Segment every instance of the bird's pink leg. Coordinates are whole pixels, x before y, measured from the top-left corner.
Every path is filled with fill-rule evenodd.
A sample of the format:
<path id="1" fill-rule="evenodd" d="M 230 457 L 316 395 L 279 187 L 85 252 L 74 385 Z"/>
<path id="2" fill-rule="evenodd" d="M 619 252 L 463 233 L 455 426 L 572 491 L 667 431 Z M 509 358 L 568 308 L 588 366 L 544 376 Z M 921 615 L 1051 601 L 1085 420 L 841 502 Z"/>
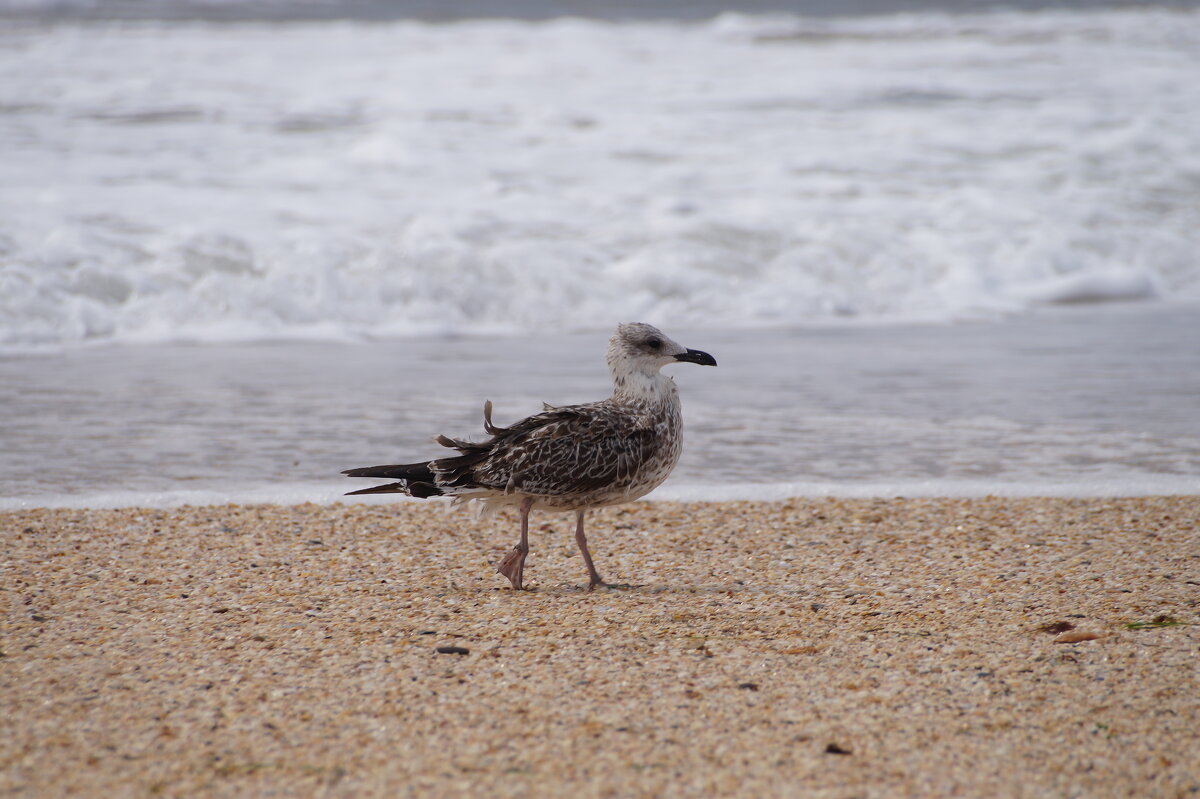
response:
<path id="1" fill-rule="evenodd" d="M 508 578 L 514 590 L 521 590 L 523 586 L 523 571 L 524 563 L 528 550 L 528 516 L 534 500 L 532 496 L 522 500 L 520 507 L 521 519 L 521 536 L 520 543 L 501 560 L 497 567 L 497 572 Z"/>
<path id="2" fill-rule="evenodd" d="M 589 573 L 589 591 L 594 589 L 598 585 L 602 586 L 606 585 L 595 568 L 587 546 L 587 541 L 584 532 L 584 517 L 586 511 L 580 509 L 577 513 L 577 527 L 575 537 L 582 554 Z"/>

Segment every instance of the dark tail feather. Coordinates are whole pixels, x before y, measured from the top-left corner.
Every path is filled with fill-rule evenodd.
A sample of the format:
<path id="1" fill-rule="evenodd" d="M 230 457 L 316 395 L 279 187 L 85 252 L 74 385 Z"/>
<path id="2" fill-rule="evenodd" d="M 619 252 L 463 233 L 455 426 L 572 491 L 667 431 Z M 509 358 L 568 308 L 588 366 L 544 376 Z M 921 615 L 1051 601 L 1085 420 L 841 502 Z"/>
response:
<path id="1" fill-rule="evenodd" d="M 346 496 L 355 495 L 393 493 L 402 493 L 417 498 L 425 498 L 433 496 L 439 496 L 443 494 L 442 490 L 434 484 L 421 482 L 408 483 L 404 482 L 398 482 L 347 492 Z"/>
<path id="2" fill-rule="evenodd" d="M 407 493 L 406 489 L 407 483 L 401 482 L 397 482 L 348 492 L 344 495 L 376 494 L 389 493 Z"/>
<path id="3" fill-rule="evenodd" d="M 365 467 L 346 470 L 341 473 L 350 477 L 393 479 L 434 483 L 434 476 L 429 467 L 429 461 L 421 463 Z"/>
<path id="4" fill-rule="evenodd" d="M 442 490 L 436 485 L 434 475 L 427 462 L 411 464 L 388 465 L 350 469 L 343 472 L 346 476 L 400 480 L 396 482 L 350 492 L 346 495 L 390 493 L 401 493 L 420 498 L 442 495 Z"/>

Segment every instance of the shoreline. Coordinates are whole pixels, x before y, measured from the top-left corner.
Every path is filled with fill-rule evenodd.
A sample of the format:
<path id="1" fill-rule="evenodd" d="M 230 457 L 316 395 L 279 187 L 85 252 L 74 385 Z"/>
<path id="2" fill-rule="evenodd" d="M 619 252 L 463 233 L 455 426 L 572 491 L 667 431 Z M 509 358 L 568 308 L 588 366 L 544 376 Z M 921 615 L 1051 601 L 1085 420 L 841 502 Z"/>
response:
<path id="1" fill-rule="evenodd" d="M 534 514 L 526 578 L 535 590 L 513 593 L 491 565 L 517 538 L 516 516 L 414 504 L 236 505 L 156 509 L 37 509 L 0 512 L 3 635 L 0 639 L 0 790 L 15 795 L 257 796 L 275 792 L 357 796 L 434 795 L 486 789 L 497 795 L 645 796 L 708 793 L 744 796 L 1183 795 L 1200 789 L 1200 753 L 1189 743 L 1200 722 L 1200 551 L 1200 496 L 1124 498 L 801 499 L 745 502 L 641 502 L 589 514 L 589 543 L 602 575 L 629 588 L 589 592 L 568 516 Z"/>
<path id="2" fill-rule="evenodd" d="M 852 500 L 978 499 L 1068 499 L 1091 500 L 1195 496 L 1200 486 L 1193 475 L 1161 475 L 1150 478 L 1106 478 L 1058 484 L 1031 481 L 998 482 L 994 480 L 915 480 L 884 482 L 791 481 L 776 483 L 673 483 L 659 488 L 641 501 L 649 503 L 688 504 L 715 502 L 753 502 L 774 503 L 791 501 Z M 74 496 L 44 494 L 0 497 L 0 514 L 36 510 L 137 510 L 259 505 L 312 505 L 330 507 L 342 504 L 375 506 L 393 503 L 439 505 L 399 495 L 347 497 L 342 487 L 329 488 L 336 481 L 288 484 L 274 483 L 254 488 L 171 489 L 155 491 L 114 491 Z"/>

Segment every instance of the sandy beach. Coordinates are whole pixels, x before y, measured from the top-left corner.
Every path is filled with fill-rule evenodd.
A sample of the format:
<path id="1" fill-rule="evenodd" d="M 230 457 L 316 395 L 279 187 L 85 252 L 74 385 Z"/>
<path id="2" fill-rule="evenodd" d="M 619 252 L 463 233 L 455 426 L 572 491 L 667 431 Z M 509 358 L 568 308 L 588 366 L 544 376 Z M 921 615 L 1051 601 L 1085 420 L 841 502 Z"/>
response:
<path id="1" fill-rule="evenodd" d="M 0 0 L 0 228 L 0 636 L 0 799 L 192 797 L 832 797 L 1200 798 L 1200 238 L 1195 202 L 1200 162 L 1200 1 L 860 0 L 429 3 L 424 0 Z M 520 535 L 515 512 L 485 518 L 438 501 L 354 501 L 343 469 L 446 457 L 434 436 L 477 441 L 496 426 L 509 428 L 543 408 L 594 402 L 659 370 L 679 382 L 683 439 L 673 409 L 630 431 L 580 425 L 598 444 L 592 468 L 561 469 L 555 456 L 486 484 L 543 492 L 532 472 L 599 485 L 618 449 L 617 480 L 669 471 L 651 452 L 683 453 L 651 500 L 590 514 L 587 531 L 597 568 L 614 585 L 591 592 L 570 516 L 535 514 L 523 592 L 494 571 Z M 605 352 L 616 325 L 640 319 L 692 351 L 692 365 L 666 363 L 661 337 L 633 382 Z"/>
<path id="2" fill-rule="evenodd" d="M 1 514 L 0 792 L 7 796 L 453 796 L 1191 796 L 1200 790 L 1200 533 L 1200 496 L 1132 499 L 796 500 L 778 503 L 642 503 L 593 514 L 590 539 L 600 572 L 625 587 L 589 593 L 567 516 L 536 516 L 526 577 L 533 589 L 515 594 L 491 566 L 516 539 L 516 518 L 422 504 L 185 507 L 180 509 L 32 510 Z"/>

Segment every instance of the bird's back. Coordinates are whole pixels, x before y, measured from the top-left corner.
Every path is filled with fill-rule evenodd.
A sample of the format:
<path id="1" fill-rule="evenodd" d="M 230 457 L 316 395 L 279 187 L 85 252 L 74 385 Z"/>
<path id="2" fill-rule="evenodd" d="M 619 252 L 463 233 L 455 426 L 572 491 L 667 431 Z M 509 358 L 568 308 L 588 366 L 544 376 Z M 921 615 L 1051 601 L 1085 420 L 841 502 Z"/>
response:
<path id="1" fill-rule="evenodd" d="M 623 401 L 619 396 L 592 403 L 551 408 L 503 429 L 490 423 L 490 405 L 485 408 L 485 426 L 493 438 L 477 443 L 440 437 L 439 442 L 459 450 L 459 456 L 434 460 L 428 466 L 446 495 L 487 501 L 489 505 L 515 503 L 526 497 L 534 497 L 537 508 L 569 510 L 626 502 L 648 493 L 669 475 L 680 455 L 681 415 L 676 395 L 670 401 L 657 403 Z"/>

